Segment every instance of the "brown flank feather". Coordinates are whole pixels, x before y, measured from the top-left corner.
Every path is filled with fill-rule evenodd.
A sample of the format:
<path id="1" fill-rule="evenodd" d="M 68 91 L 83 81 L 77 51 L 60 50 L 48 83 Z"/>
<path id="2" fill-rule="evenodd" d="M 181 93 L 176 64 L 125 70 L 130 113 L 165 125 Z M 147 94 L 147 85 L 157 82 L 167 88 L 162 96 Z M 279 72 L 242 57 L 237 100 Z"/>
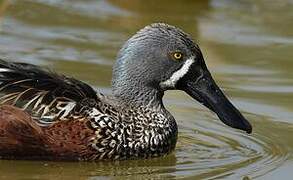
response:
<path id="1" fill-rule="evenodd" d="M 30 115 L 19 108 L 7 105 L 2 105 L 0 108 L 0 153 L 4 159 L 40 159 L 40 157 L 43 159 L 65 160 L 70 159 L 81 160 L 90 159 L 90 156 L 95 153 L 86 146 L 89 140 L 90 134 L 94 134 L 94 131 L 88 128 L 86 121 L 73 121 L 69 120 L 64 122 L 56 123 L 51 126 L 45 127 L 41 127 L 32 119 Z"/>

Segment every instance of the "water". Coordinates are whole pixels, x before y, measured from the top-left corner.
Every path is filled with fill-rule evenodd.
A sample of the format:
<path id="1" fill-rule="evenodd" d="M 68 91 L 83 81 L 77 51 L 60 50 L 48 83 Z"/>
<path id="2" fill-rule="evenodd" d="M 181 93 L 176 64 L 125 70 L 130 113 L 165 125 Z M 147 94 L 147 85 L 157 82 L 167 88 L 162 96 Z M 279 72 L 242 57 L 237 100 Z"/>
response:
<path id="1" fill-rule="evenodd" d="M 36 0 L 32 1 L 12 0 L 8 3 L 2 0 L 0 9 L 1 21 L 0 46 L 0 58 L 31 63 L 46 67 L 87 82 L 106 94 L 110 92 L 111 69 L 117 52 L 125 40 L 142 27 L 153 22 L 166 22 L 177 26 L 191 34 L 200 45 L 209 68 L 218 83 L 234 103 L 253 124 L 254 130 L 251 135 L 232 129 L 222 124 L 214 114 L 181 92 L 168 92 L 164 100 L 168 108 L 177 120 L 179 127 L 179 136 L 177 146 L 173 153 L 165 157 L 146 160 L 87 163 L 28 161 L 0 161 L 0 178 L 19 179 L 125 179 L 151 179 L 180 178 L 193 179 L 197 178 L 218 179 L 288 179 L 292 178 L 293 158 L 293 108 L 292 104 L 293 94 L 293 4 L 292 0 L 275 0 L 244 1 L 222 0 L 200 1 L 161 1 L 93 0 Z"/>

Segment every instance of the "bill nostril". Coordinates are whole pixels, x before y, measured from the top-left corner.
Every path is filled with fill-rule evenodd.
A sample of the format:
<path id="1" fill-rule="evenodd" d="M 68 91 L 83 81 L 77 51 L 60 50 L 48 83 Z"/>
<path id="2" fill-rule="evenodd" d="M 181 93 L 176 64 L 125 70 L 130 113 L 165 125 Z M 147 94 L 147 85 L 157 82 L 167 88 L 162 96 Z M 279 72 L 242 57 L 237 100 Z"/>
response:
<path id="1" fill-rule="evenodd" d="M 211 90 L 213 91 L 217 91 L 217 89 L 215 85 L 213 84 L 209 84 Z"/>
<path id="2" fill-rule="evenodd" d="M 209 85 L 208 85 L 211 91 L 218 93 L 219 93 L 219 89 L 216 84 L 209 82 Z"/>
<path id="3" fill-rule="evenodd" d="M 221 92 L 218 87 L 214 84 L 210 84 L 209 87 L 211 91 L 212 92 L 219 96 L 220 96 Z"/>

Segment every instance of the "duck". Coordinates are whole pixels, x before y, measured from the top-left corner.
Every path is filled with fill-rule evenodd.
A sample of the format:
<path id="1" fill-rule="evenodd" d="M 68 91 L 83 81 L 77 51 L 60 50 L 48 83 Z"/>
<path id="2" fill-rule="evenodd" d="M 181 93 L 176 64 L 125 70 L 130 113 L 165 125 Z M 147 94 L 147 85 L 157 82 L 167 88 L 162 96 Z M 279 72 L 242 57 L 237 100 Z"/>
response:
<path id="1" fill-rule="evenodd" d="M 177 141 L 178 128 L 175 119 L 165 107 L 162 99 L 166 90 L 180 90 L 185 92 L 194 99 L 215 113 L 223 123 L 231 127 L 251 133 L 253 128 L 250 123 L 228 99 L 213 79 L 205 63 L 201 50 L 189 34 L 174 26 L 163 23 L 154 23 L 143 28 L 127 40 L 118 53 L 116 61 L 113 67 L 112 88 L 112 94 L 104 95 L 87 84 L 77 79 L 59 74 L 53 71 L 30 64 L 0 60 L 0 159 L 48 160 L 57 161 L 89 161 L 112 160 L 141 159 L 164 156 L 173 151 Z"/>

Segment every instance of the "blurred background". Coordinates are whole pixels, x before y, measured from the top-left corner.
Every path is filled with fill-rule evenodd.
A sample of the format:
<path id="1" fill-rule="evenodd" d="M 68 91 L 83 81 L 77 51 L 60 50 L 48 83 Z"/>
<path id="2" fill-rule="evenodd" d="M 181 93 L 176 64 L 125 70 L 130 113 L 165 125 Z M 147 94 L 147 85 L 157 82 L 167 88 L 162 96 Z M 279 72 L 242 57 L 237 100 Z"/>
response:
<path id="1" fill-rule="evenodd" d="M 291 179 L 293 164 L 293 50 L 293 0 L 287 0 L 200 0 L 162 1 L 148 0 L 9 0 L 0 0 L 0 58 L 10 61 L 18 61 L 36 64 L 84 81 L 106 94 L 110 93 L 112 67 L 118 50 L 127 39 L 142 27 L 155 22 L 165 22 L 179 27 L 191 35 L 201 48 L 209 68 L 219 85 L 254 126 L 254 132 L 250 135 L 227 127 L 220 122 L 214 114 L 181 92 L 174 91 L 168 92 L 164 100 L 167 107 L 177 120 L 179 127 L 179 136 L 176 150 L 168 156 L 154 159 L 133 161 L 88 163 L 70 163 L 34 161 L 0 161 L 0 178 L 27 179 L 50 179 L 54 178 L 71 179 L 175 179 L 179 178 L 200 179 L 241 179 Z"/>

